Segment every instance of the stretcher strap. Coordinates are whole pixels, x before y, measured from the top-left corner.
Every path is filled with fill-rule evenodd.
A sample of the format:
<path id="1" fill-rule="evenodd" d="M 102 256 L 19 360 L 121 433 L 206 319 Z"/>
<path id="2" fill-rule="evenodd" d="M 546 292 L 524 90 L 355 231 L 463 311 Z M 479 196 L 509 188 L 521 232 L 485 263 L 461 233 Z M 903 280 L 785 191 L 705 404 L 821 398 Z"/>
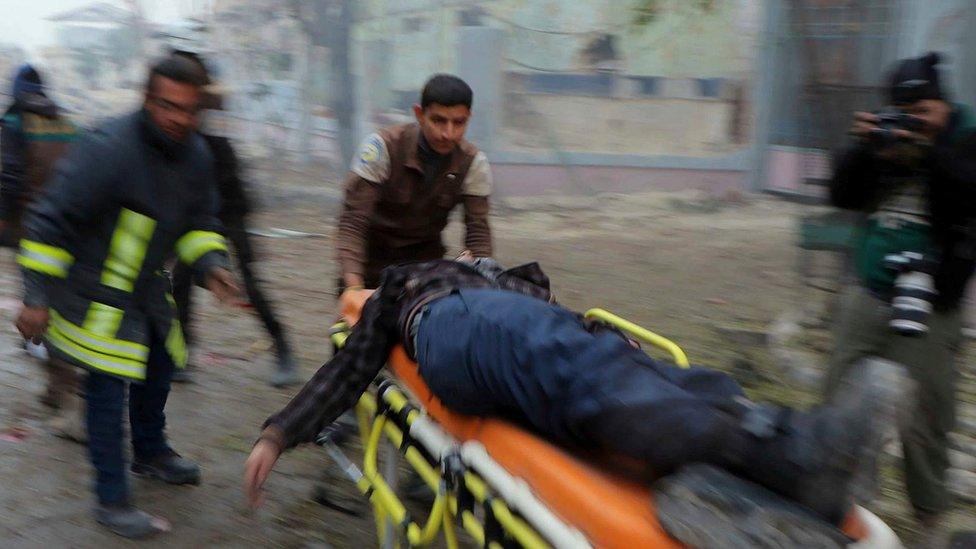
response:
<path id="1" fill-rule="evenodd" d="M 484 506 L 485 540 L 483 548 L 487 549 L 492 542 L 501 542 L 503 538 L 503 531 L 499 523 L 492 510 L 491 505 L 493 498 L 490 496 L 485 499 Z"/>
<path id="2" fill-rule="evenodd" d="M 513 546 L 510 538 L 506 534 L 501 524 L 495 515 L 493 508 L 494 497 L 488 495 L 483 503 L 485 530 L 485 538 L 484 547 L 488 549 L 492 543 L 496 543 L 507 549 Z"/>
<path id="3" fill-rule="evenodd" d="M 475 498 L 462 477 L 457 484 L 457 489 L 458 513 L 465 512 L 474 513 Z"/>

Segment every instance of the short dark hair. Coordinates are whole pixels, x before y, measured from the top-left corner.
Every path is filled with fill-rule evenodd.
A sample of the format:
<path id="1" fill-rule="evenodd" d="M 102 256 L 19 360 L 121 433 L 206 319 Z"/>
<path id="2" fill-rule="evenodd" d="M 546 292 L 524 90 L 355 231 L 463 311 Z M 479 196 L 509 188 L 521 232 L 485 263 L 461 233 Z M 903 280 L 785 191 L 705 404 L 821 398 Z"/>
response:
<path id="1" fill-rule="evenodd" d="M 421 106 L 424 110 L 430 105 L 435 103 L 448 107 L 462 105 L 470 109 L 473 101 L 473 93 L 469 85 L 457 76 L 446 74 L 437 74 L 430 78 L 425 85 L 421 95 Z"/>
<path id="2" fill-rule="evenodd" d="M 155 62 L 150 68 L 146 84 L 146 91 L 152 91 L 156 77 L 161 77 L 197 87 L 202 87 L 206 85 L 206 73 L 201 66 L 184 56 L 169 55 Z"/>

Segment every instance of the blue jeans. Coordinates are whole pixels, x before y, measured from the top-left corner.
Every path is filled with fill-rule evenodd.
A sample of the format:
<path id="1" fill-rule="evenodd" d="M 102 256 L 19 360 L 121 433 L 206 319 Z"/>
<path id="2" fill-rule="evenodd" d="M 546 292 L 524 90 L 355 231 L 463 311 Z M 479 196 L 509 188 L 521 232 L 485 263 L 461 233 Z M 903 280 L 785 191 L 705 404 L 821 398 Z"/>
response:
<path id="1" fill-rule="evenodd" d="M 464 414 L 503 417 L 520 423 L 564 445 L 635 458 L 654 475 L 665 474 L 686 463 L 707 462 L 722 466 L 734 466 L 751 444 L 740 425 L 741 406 L 734 399 L 744 396 L 739 386 L 726 374 L 698 367 L 686 369 L 653 360 L 612 332 L 590 333 L 573 312 L 517 293 L 487 289 L 462 290 L 431 303 L 420 321 L 416 336 L 419 372 L 432 391 L 447 407 Z"/>
<path id="2" fill-rule="evenodd" d="M 94 371 L 89 371 L 86 385 L 87 423 L 90 457 L 96 472 L 95 490 L 99 503 L 104 505 L 123 504 L 128 502 L 129 494 L 125 454 L 123 448 L 123 432 L 122 417 L 127 384 L 129 388 L 129 418 L 134 455 L 136 459 L 146 460 L 170 451 L 164 432 L 165 426 L 164 409 L 170 388 L 170 381 L 176 366 L 165 349 L 162 339 L 154 335 L 151 342 L 147 366 L 147 377 L 144 383 L 130 383 L 120 378 Z"/>

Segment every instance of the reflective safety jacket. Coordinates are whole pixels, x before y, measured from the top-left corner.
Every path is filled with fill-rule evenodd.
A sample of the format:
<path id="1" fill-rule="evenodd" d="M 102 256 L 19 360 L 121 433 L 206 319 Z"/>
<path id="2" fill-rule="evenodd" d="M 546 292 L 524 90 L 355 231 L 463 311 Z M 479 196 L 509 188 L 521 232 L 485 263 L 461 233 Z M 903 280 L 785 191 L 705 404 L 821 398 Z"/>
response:
<path id="1" fill-rule="evenodd" d="M 142 111 L 112 121 L 77 141 L 58 165 L 42 196 L 30 208 L 18 259 L 24 273 L 26 306 L 48 306 L 51 319 L 44 339 L 52 355 L 84 367 L 136 381 L 144 381 L 150 345 L 162 344 L 179 368 L 186 364 L 186 350 L 170 290 L 170 283 L 162 271 L 165 259 L 175 250 L 181 261 L 193 266 L 200 277 L 214 267 L 227 265 L 226 246 L 215 216 L 218 205 L 211 158 L 201 137 L 193 135 L 183 144 L 171 140 Z"/>

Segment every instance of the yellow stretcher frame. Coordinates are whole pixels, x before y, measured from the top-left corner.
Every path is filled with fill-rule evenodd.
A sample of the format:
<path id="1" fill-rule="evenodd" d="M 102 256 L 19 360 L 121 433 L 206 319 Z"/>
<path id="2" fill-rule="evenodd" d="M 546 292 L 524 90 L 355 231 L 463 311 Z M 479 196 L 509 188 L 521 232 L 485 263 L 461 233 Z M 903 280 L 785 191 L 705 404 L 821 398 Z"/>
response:
<path id="1" fill-rule="evenodd" d="M 462 527 L 479 546 L 500 549 L 505 547 L 501 541 L 487 538 L 486 527 L 471 509 L 463 509 L 459 501 L 459 488 L 466 491 L 473 501 L 488 511 L 509 540 L 527 549 L 543 549 L 552 546 L 536 530 L 493 493 L 491 487 L 478 474 L 464 466 L 459 458 L 447 466 L 442 462 L 440 475 L 412 440 L 404 440 L 404 433 L 423 412 L 411 405 L 408 397 L 391 382 L 380 383 L 378 397 L 366 392 L 355 406 L 361 439 L 364 443 L 362 472 L 358 470 L 332 442 L 325 440 L 319 441 L 372 505 L 380 546 L 400 548 L 399 540 L 386 539 L 390 524 L 397 525 L 402 538 L 411 547 L 424 547 L 435 541 L 442 529 L 447 549 L 459 548 L 455 526 L 459 515 Z M 384 436 L 402 452 L 402 456 L 436 495 L 427 519 L 423 524 L 414 521 L 401 501 L 379 470 L 378 455 Z M 688 368 L 689 363 L 683 350 L 671 340 L 602 309 L 594 308 L 586 312 L 585 317 L 606 323 L 640 340 L 669 353 L 678 366 Z M 337 348 L 343 347 L 350 330 L 349 324 L 341 320 L 329 330 L 330 339 Z"/>
<path id="2" fill-rule="evenodd" d="M 600 308 L 592 308 L 585 313 L 585 318 L 599 320 L 615 327 L 628 334 L 669 353 L 676 364 L 683 368 L 688 368 L 690 364 L 684 352 L 677 344 L 662 336 Z"/>

